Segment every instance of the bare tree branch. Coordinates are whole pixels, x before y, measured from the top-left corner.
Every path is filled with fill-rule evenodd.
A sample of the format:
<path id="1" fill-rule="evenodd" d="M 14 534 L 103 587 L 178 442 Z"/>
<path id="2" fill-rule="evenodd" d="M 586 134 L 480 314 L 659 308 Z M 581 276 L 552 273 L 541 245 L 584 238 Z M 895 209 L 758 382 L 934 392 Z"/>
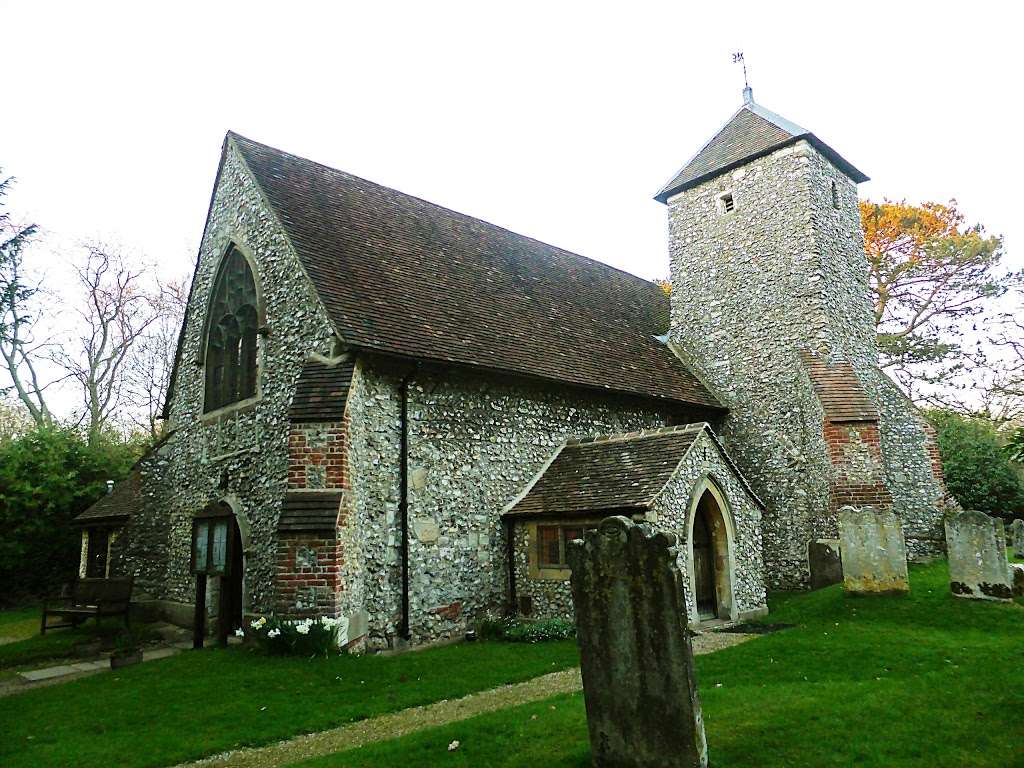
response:
<path id="1" fill-rule="evenodd" d="M 53 351 L 51 360 L 65 370 L 80 386 L 84 409 L 80 421 L 85 424 L 90 441 L 95 440 L 117 415 L 126 386 L 125 369 L 136 345 L 158 317 L 151 295 L 144 288 L 145 269 L 139 267 L 133 268 L 122 254 L 103 242 L 84 243 L 84 260 L 75 267 L 78 285 L 82 293 L 83 304 L 77 311 L 80 320 L 78 335 L 68 347 Z"/>

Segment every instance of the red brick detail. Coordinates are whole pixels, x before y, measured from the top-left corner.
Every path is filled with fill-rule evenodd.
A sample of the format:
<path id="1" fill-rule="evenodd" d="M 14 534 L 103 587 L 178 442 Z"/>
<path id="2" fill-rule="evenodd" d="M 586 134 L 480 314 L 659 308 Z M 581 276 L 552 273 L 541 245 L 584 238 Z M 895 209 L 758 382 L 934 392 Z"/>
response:
<path id="1" fill-rule="evenodd" d="M 349 423 L 347 415 L 341 422 L 307 424 L 303 423 L 291 425 L 289 437 L 289 457 L 287 483 L 289 490 L 346 489 L 348 484 L 347 448 L 348 444 Z"/>
<path id="2" fill-rule="evenodd" d="M 877 422 L 825 422 L 824 433 L 833 467 L 833 476 L 830 507 L 833 512 L 845 505 L 884 507 L 892 507 L 893 501 L 884 477 L 879 426 Z"/>
<path id="3" fill-rule="evenodd" d="M 942 494 L 945 495 L 944 475 L 941 457 L 937 442 L 937 433 L 933 426 L 927 422 L 923 422 L 923 427 L 926 434 L 926 440 L 925 444 L 930 458 L 933 477 L 939 485 L 942 490 Z"/>
<path id="4" fill-rule="evenodd" d="M 283 534 L 279 536 L 276 563 L 275 614 L 287 618 L 300 618 L 320 616 L 337 616 L 343 586 L 340 573 L 343 563 L 343 555 L 337 537 L 312 533 L 308 534 Z"/>
<path id="5" fill-rule="evenodd" d="M 455 601 L 449 605 L 436 607 L 431 610 L 431 613 L 438 615 L 451 621 L 456 621 L 461 617 L 463 605 L 461 601 Z"/>

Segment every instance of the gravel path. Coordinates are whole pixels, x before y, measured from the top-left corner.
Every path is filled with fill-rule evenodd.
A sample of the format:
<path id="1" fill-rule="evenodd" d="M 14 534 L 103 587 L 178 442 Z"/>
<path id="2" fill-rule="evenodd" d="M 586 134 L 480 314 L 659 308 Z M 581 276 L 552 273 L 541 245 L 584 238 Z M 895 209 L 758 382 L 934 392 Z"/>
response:
<path id="1" fill-rule="evenodd" d="M 321 732 L 300 736 L 268 746 L 227 752 L 176 767 L 189 768 L 229 766 L 233 768 L 275 768 L 292 764 L 310 758 L 356 748 L 373 742 L 393 739 L 422 729 L 459 721 L 481 714 L 580 690 L 582 686 L 579 668 L 574 668 L 453 700 L 445 700 L 357 722 Z M 693 638 L 693 648 L 696 655 L 709 653 L 753 639 L 753 635 L 706 633 Z"/>

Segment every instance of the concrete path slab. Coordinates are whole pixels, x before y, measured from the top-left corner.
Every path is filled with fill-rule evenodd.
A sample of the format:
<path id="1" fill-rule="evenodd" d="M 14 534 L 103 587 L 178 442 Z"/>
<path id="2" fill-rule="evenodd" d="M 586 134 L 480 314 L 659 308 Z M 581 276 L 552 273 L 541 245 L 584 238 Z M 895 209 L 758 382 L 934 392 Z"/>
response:
<path id="1" fill-rule="evenodd" d="M 43 681 L 51 681 L 58 678 L 75 676 L 84 673 L 92 673 L 110 670 L 109 657 L 105 656 L 101 658 L 74 662 L 21 672 L 17 673 L 17 677 L 24 683 L 37 683 Z M 171 647 L 160 647 L 152 650 L 146 650 L 143 654 L 143 662 L 154 661 L 176 655 L 181 652 L 181 648 Z M 9 690 L 4 693 L 9 694 Z"/>
<path id="2" fill-rule="evenodd" d="M 151 651 L 144 651 L 143 656 L 143 661 L 146 662 L 170 657 L 176 655 L 182 651 L 178 648 L 159 648 Z"/>
<path id="3" fill-rule="evenodd" d="M 18 673 L 18 676 L 29 682 L 34 682 L 74 674 L 82 670 L 75 669 L 73 665 L 60 665 L 51 667 L 28 671 Z"/>

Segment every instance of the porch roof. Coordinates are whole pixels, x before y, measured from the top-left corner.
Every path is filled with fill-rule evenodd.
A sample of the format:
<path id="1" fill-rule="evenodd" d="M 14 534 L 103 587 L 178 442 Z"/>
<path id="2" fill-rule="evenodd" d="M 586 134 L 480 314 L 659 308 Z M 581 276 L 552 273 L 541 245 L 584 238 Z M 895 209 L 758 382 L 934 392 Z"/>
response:
<path id="1" fill-rule="evenodd" d="M 575 515 L 586 513 L 614 514 L 648 509 L 671 479 L 701 433 L 709 436 L 730 468 L 742 481 L 753 498 L 757 499 L 706 422 L 654 430 L 567 440 L 521 494 L 505 509 L 504 517 L 542 516 L 556 514 Z"/>
<path id="2" fill-rule="evenodd" d="M 82 526 L 110 525 L 123 524 L 138 510 L 141 496 L 141 478 L 137 470 L 130 473 L 128 477 L 114 485 L 111 492 L 107 493 L 84 511 L 74 518 L 75 523 Z"/>

